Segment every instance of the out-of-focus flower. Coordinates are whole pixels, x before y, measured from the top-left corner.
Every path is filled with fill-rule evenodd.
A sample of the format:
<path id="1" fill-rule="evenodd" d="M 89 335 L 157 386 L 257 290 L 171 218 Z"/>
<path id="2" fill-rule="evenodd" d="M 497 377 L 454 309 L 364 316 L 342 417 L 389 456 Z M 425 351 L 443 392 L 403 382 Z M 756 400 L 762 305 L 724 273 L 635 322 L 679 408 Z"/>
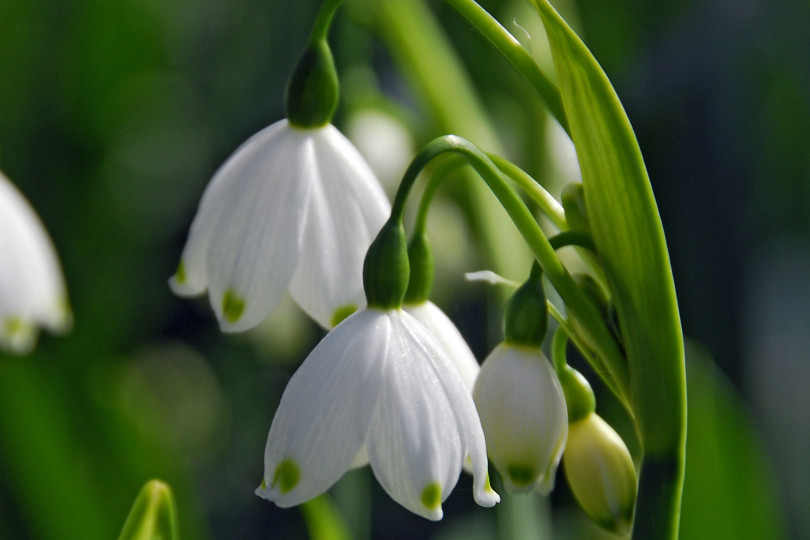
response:
<path id="1" fill-rule="evenodd" d="M 72 321 L 64 282 L 55 249 L 42 224 L 26 200 L 4 175 L 0 172 L 0 347 L 19 353 L 29 352 L 35 344 L 39 325 L 53 332 L 64 332 L 70 328 Z"/>
<path id="2" fill-rule="evenodd" d="M 592 520 L 607 530 L 621 534 L 627 534 L 632 526 L 637 490 L 637 483 L 634 465 L 628 450 L 620 436 L 600 417 L 593 412 L 570 424 L 567 445 L 564 452 L 563 468 L 570 487 L 581 506 Z"/>
<path id="3" fill-rule="evenodd" d="M 520 493 L 535 490 L 545 495 L 553 490 L 556 471 L 564 449 L 568 432 L 567 410 L 562 388 L 554 370 L 539 348 L 502 343 L 492 351 L 483 364 L 475 385 L 473 395 L 486 437 L 489 456 L 502 476 L 507 490 Z"/>
<path id="4" fill-rule="evenodd" d="M 269 433 L 265 453 L 265 475 L 257 494 L 282 507 L 289 507 L 311 499 L 327 490 L 351 467 L 368 460 L 377 479 L 391 497 L 410 511 L 433 521 L 443 516 L 441 505 L 455 485 L 465 458 L 469 457 L 474 473 L 473 491 L 476 502 L 483 506 L 493 506 L 500 498 L 488 485 L 485 440 L 472 398 L 444 348 L 428 330 L 404 310 L 368 308 L 352 315 L 332 330 L 312 352 L 292 378 L 284 393 Z"/>
<path id="5" fill-rule="evenodd" d="M 350 115 L 346 127 L 347 135 L 367 161 L 382 183 L 393 191 L 397 185 L 414 154 L 413 141 L 405 126 L 390 114 L 376 108 L 363 108 Z"/>
<path id="6" fill-rule="evenodd" d="M 293 298 L 316 321 L 327 328 L 355 309 L 365 304 L 362 287 L 362 265 L 366 250 L 388 215 L 389 203 L 374 175 L 352 144 L 330 124 L 312 128 L 297 128 L 282 120 L 260 131 L 240 147 L 217 172 L 204 193 L 177 271 L 170 281 L 173 291 L 180 296 L 200 296 L 206 289 L 223 331 L 236 332 L 253 328 L 274 308 L 288 288 Z"/>

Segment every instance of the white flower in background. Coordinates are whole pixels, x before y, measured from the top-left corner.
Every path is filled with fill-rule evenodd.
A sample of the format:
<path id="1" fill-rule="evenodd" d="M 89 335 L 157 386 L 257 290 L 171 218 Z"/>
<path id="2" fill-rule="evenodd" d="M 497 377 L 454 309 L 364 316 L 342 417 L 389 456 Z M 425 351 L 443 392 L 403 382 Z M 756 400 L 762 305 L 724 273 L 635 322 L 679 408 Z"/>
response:
<path id="1" fill-rule="evenodd" d="M 236 332 L 253 328 L 274 308 L 288 288 L 293 298 L 316 321 L 327 328 L 353 310 L 366 304 L 362 287 L 362 266 L 366 250 L 391 211 L 388 201 L 374 175 L 352 144 L 332 125 L 308 129 L 295 128 L 283 119 L 257 133 L 240 147 L 217 172 L 204 193 L 177 271 L 170 281 L 173 291 L 180 296 L 196 296 L 208 289 L 210 301 L 223 331 Z"/>
<path id="2" fill-rule="evenodd" d="M 443 311 L 430 301 L 417 304 L 404 304 L 403 309 L 413 316 L 435 336 L 443 347 L 459 373 L 466 387 L 471 395 L 475 381 L 480 369 L 479 365 L 468 345 L 456 327 Z"/>
<path id="3" fill-rule="evenodd" d="M 55 332 L 63 332 L 70 328 L 72 319 L 67 300 L 67 295 L 59 263 L 53 245 L 42 224 L 26 200 L 4 175 L 0 172 L 0 347 L 19 353 L 25 353 L 32 349 L 36 339 L 38 325 Z"/>
<path id="4" fill-rule="evenodd" d="M 564 452 L 563 466 L 568 483 L 577 500 L 591 519 L 606 529 L 619 534 L 627 534 L 632 526 L 637 490 L 637 483 L 634 465 L 628 449 L 619 435 L 600 417 L 593 412 L 569 425 L 568 443 Z"/>
<path id="5" fill-rule="evenodd" d="M 432 520 L 441 519 L 443 502 L 455 486 L 465 458 L 470 458 L 474 474 L 474 498 L 481 506 L 492 506 L 500 499 L 488 485 L 485 440 L 472 398 L 442 346 L 422 324 L 403 310 L 380 310 L 371 308 L 359 311 L 334 328 L 311 353 L 292 378 L 283 395 L 268 436 L 264 460 L 265 470 L 263 482 L 256 493 L 282 507 L 289 507 L 309 500 L 326 491 L 349 469 L 367 458 L 378 481 L 391 497 L 410 511 Z"/>
<path id="6" fill-rule="evenodd" d="M 351 114 L 348 119 L 346 126 L 347 135 L 367 161 L 380 180 L 385 186 L 395 190 L 404 172 L 415 154 L 413 140 L 411 135 L 403 124 L 390 114 L 375 108 L 363 108 Z"/>
<path id="7" fill-rule="evenodd" d="M 561 385 L 553 368 L 539 348 L 511 345 L 502 343 L 492 351 L 483 364 L 475 385 L 473 396 L 486 437 L 489 456 L 500 473 L 508 491 L 521 493 L 535 490 L 545 495 L 553 490 L 556 471 L 563 453 L 568 432 L 567 409 Z"/>

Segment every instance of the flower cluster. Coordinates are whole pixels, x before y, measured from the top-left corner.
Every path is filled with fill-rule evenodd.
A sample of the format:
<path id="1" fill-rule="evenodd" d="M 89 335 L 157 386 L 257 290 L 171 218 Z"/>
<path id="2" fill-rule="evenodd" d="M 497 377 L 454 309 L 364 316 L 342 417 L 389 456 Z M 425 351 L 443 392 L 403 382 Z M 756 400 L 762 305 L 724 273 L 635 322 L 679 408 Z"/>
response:
<path id="1" fill-rule="evenodd" d="M 508 491 L 551 493 L 561 458 L 574 494 L 590 517 L 608 529 L 622 531 L 630 527 L 635 496 L 635 470 L 621 439 L 593 412 L 593 395 L 563 362 L 552 365 L 542 352 L 548 317 L 539 264 L 506 304 L 503 340 L 480 366 L 451 320 L 428 299 L 433 275 L 432 257 L 421 219 L 408 247 L 403 224 L 404 199 L 425 161 L 417 157 L 408 169 L 392 206 L 358 151 L 329 122 L 337 101 L 337 82 L 324 33 L 332 12 L 323 15 L 287 89 L 288 119 L 277 122 L 246 141 L 220 168 L 205 191 L 177 271 L 169 284 L 179 296 L 207 294 L 223 331 L 243 331 L 258 325 L 287 290 L 306 312 L 329 331 L 293 375 L 282 396 L 266 440 L 263 479 L 255 493 L 283 508 L 303 503 L 327 491 L 349 469 L 368 464 L 384 490 L 403 507 L 430 520 L 442 519 L 442 504 L 454 488 L 463 467 L 473 474 L 473 499 L 482 506 L 492 506 L 501 499 L 490 486 L 487 467 L 490 458 Z"/>

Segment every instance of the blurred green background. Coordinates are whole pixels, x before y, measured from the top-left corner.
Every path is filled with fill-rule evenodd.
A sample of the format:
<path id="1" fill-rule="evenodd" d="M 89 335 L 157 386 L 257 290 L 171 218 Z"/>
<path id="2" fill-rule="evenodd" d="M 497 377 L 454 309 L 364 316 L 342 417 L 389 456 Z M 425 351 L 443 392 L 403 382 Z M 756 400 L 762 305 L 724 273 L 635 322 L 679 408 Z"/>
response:
<path id="1" fill-rule="evenodd" d="M 182 538 L 304 538 L 308 532 L 299 510 L 281 510 L 252 494 L 261 479 L 265 437 L 287 379 L 323 333 L 289 305 L 282 306 L 262 327 L 246 335 L 221 335 L 206 300 L 183 301 L 167 289 L 201 193 L 216 168 L 250 135 L 283 116 L 283 87 L 309 31 L 319 3 L 245 0 L 4 0 L 0 4 L 0 169 L 19 187 L 40 215 L 60 253 L 76 324 L 67 337 L 42 336 L 35 353 L 27 357 L 0 356 L 0 537 L 15 539 L 115 539 L 142 484 L 154 476 L 169 482 L 177 495 Z M 810 33 L 810 4 L 802 0 L 669 2 L 579 0 L 560 4 L 613 81 L 639 137 L 668 239 L 688 348 L 689 432 L 682 538 L 807 538 L 810 534 L 810 468 L 805 457 L 810 446 L 810 219 Z M 417 0 L 347 0 L 331 35 L 344 92 L 336 123 L 351 133 L 364 112 L 381 113 L 401 131 L 387 162 L 441 133 L 460 132 L 490 150 L 498 150 L 557 188 L 570 174 L 557 155 L 542 107 L 519 76 L 448 6 L 433 0 L 426 20 Z M 390 501 L 366 469 L 348 474 L 331 493 L 357 538 L 538 538 L 597 538 L 561 480 L 551 499 L 507 497 L 496 511 L 474 507 L 469 478 L 463 475 L 439 525 L 422 520 Z M 439 277 L 436 300 L 458 324 L 481 360 L 499 338 L 499 313 L 486 310 L 493 297 L 482 285 L 464 283 L 461 273 L 495 266 L 491 235 L 509 234 L 475 210 L 483 203 L 458 189 L 439 201 L 431 217 Z M 524 1 L 483 2 L 543 63 L 544 39 Z M 436 38 L 429 21 L 440 21 L 454 56 L 433 59 L 435 80 L 424 80 L 398 31 Z M 460 99 L 451 77 L 457 68 L 471 104 L 462 114 L 441 107 Z M 605 394 L 599 411 L 626 432 L 626 421 Z M 509 262 L 497 270 L 519 279 L 526 265 Z M 379 172 L 384 181 L 396 181 L 404 163 Z"/>

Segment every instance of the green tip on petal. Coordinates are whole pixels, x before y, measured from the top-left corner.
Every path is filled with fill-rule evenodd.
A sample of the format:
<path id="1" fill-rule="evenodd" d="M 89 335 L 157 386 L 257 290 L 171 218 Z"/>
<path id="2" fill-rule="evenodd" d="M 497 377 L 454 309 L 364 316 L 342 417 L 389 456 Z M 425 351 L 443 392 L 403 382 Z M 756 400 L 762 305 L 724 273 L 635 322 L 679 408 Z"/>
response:
<path id="1" fill-rule="evenodd" d="M 223 295 L 222 306 L 223 315 L 228 322 L 233 323 L 238 321 L 244 312 L 245 308 L 245 301 L 229 288 Z"/>
<path id="2" fill-rule="evenodd" d="M 424 507 L 429 510 L 436 510 L 441 505 L 441 486 L 436 482 L 432 482 L 424 488 L 421 494 L 421 501 Z"/>
<path id="3" fill-rule="evenodd" d="M 260 484 L 260 489 L 265 490 L 266 490 L 267 487 L 265 479 L 262 479 L 261 486 Z"/>
<path id="4" fill-rule="evenodd" d="M 357 310 L 357 306 L 351 304 L 347 304 L 338 307 L 333 313 L 330 322 L 332 327 L 336 326 L 351 315 Z"/>
<path id="5" fill-rule="evenodd" d="M 187 276 L 185 268 L 184 261 L 181 259 L 176 271 L 174 278 L 177 284 L 182 284 L 186 282 Z"/>
<path id="6" fill-rule="evenodd" d="M 507 466 L 507 473 L 512 483 L 518 487 L 527 487 L 533 484 L 537 478 L 537 474 L 532 466 L 523 464 L 512 464 Z"/>
<path id="7" fill-rule="evenodd" d="M 300 479 L 300 468 L 292 459 L 288 458 L 279 463 L 275 470 L 271 486 L 274 487 L 278 484 L 281 494 L 286 494 L 296 487 Z"/>

